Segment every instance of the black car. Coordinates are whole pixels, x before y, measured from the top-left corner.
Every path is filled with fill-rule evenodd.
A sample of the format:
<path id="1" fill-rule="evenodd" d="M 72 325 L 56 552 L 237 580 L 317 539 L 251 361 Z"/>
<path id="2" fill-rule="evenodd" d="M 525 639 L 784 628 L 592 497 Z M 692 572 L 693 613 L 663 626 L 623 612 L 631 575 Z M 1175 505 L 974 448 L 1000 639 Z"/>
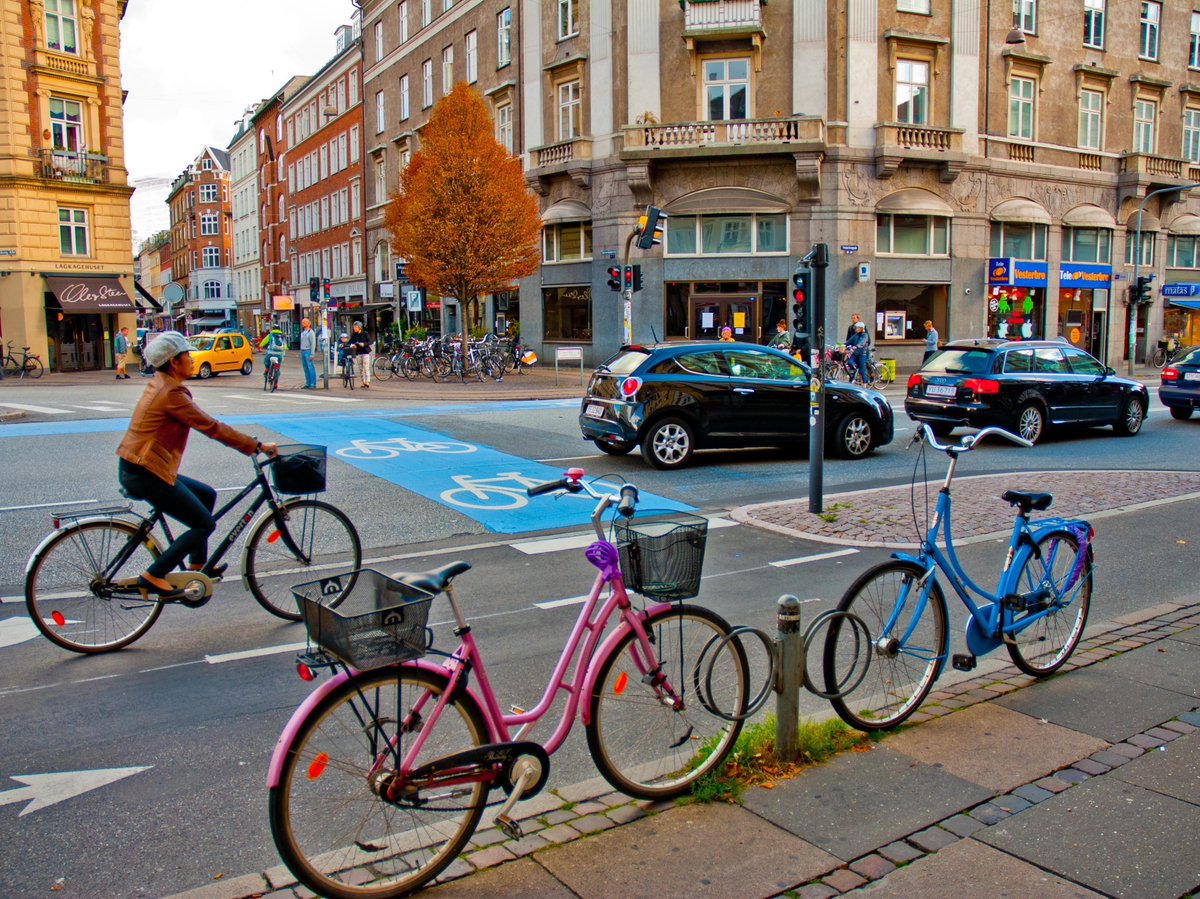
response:
<path id="1" fill-rule="evenodd" d="M 578 416 L 583 437 L 608 454 L 623 455 L 639 444 L 645 460 L 655 468 L 672 469 L 686 465 L 695 449 L 790 445 L 808 441 L 810 369 L 782 352 L 750 344 L 718 343 L 667 344 L 623 347 L 593 373 Z M 826 383 L 826 433 L 830 453 L 855 459 L 893 440 L 893 414 L 882 394 L 845 384 Z"/>
<path id="2" fill-rule="evenodd" d="M 991 425 L 1003 427 L 1035 443 L 1054 425 L 1111 425 L 1117 434 L 1130 437 L 1141 430 L 1149 403 L 1147 388 L 1137 381 L 1119 377 L 1090 354 L 1062 340 L 1020 340 L 981 339 L 950 342 L 908 379 L 905 410 L 911 419 L 929 424 L 937 435 L 946 436 L 957 426 L 980 428 Z"/>
<path id="3" fill-rule="evenodd" d="M 1192 347 L 1179 355 L 1160 372 L 1159 400 L 1170 410 L 1172 417 L 1178 420 L 1186 420 L 1191 417 L 1193 410 L 1200 405 L 1200 347 Z"/>

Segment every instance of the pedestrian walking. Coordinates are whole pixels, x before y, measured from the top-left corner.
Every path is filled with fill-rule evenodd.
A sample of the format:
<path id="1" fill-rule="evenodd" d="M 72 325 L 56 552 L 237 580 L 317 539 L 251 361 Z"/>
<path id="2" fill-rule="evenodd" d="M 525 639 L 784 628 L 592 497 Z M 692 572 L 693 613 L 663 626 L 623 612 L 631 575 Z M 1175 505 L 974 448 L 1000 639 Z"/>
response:
<path id="1" fill-rule="evenodd" d="M 788 332 L 786 320 L 779 320 L 776 326 L 776 333 L 767 346 L 787 352 L 791 350 L 792 340 Z"/>
<path id="2" fill-rule="evenodd" d="M 121 327 L 114 340 L 115 380 L 130 379 L 130 377 L 126 372 L 126 363 L 129 350 L 129 344 L 128 327 Z"/>
<path id="3" fill-rule="evenodd" d="M 851 314 L 851 321 L 848 327 L 844 343 L 848 345 L 855 331 L 856 325 L 860 324 L 862 321 L 860 314 L 856 312 Z M 864 334 L 865 332 L 865 324 L 864 327 Z"/>
<path id="4" fill-rule="evenodd" d="M 305 379 L 305 383 L 301 389 L 316 389 L 316 373 L 314 364 L 312 360 L 312 356 L 316 349 L 316 333 L 312 330 L 310 319 L 304 318 L 301 322 L 300 347 L 300 359 Z"/>
<path id="5" fill-rule="evenodd" d="M 729 326 L 723 326 L 720 330 L 719 342 L 735 342 L 733 335 L 732 330 Z"/>
<path id="6" fill-rule="evenodd" d="M 931 320 L 928 320 L 923 323 L 926 330 L 923 364 L 929 360 L 931 356 L 937 352 L 939 335 Z"/>
<path id="7" fill-rule="evenodd" d="M 371 341 L 365 330 L 361 321 L 354 321 L 350 338 L 350 344 L 355 355 L 355 365 L 358 370 L 362 386 L 366 388 L 370 388 L 371 354 Z"/>

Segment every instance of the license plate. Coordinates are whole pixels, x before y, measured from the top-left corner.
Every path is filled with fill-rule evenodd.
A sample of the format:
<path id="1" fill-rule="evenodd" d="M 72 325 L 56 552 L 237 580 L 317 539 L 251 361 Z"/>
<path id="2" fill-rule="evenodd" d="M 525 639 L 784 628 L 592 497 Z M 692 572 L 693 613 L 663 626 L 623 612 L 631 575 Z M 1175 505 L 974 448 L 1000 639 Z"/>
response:
<path id="1" fill-rule="evenodd" d="M 585 409 L 584 413 L 586 417 L 599 418 L 604 418 L 605 407 L 600 404 L 588 404 Z"/>
<path id="2" fill-rule="evenodd" d="M 928 384 L 925 391 L 927 396 L 931 396 L 952 397 L 956 395 L 957 391 L 957 387 L 952 385 L 946 385 Z"/>
<path id="3" fill-rule="evenodd" d="M 1200 373 L 1184 373 L 1184 380 L 1193 381 L 1200 381 Z"/>

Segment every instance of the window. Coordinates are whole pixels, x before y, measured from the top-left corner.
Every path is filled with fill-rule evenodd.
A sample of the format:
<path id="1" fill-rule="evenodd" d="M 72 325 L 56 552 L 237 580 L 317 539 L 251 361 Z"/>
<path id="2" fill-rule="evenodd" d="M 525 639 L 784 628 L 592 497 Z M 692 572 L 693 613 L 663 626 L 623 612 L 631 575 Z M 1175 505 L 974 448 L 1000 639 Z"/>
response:
<path id="1" fill-rule="evenodd" d="M 1156 145 L 1155 134 L 1157 112 L 1157 104 L 1151 100 L 1140 100 L 1135 101 L 1134 116 L 1134 134 L 1133 149 L 1135 153 L 1148 154 L 1154 154 Z"/>
<path id="2" fill-rule="evenodd" d="M 353 71 L 348 75 L 349 97 L 348 102 L 350 106 L 356 105 L 359 101 L 359 94 L 358 75 L 357 71 Z"/>
<path id="3" fill-rule="evenodd" d="M 376 204 L 382 203 L 386 196 L 386 177 L 385 162 L 382 157 L 376 160 L 374 194 Z"/>
<path id="4" fill-rule="evenodd" d="M 1013 0 L 1013 26 L 1027 34 L 1036 34 L 1036 20 L 1037 4 L 1036 0 Z"/>
<path id="5" fill-rule="evenodd" d="M 1200 109 L 1194 108 L 1186 108 L 1184 114 L 1182 156 L 1192 163 L 1200 163 Z"/>
<path id="6" fill-rule="evenodd" d="M 897 10 L 903 12 L 908 12 L 930 14 L 930 0 L 898 0 L 897 5 Z"/>
<path id="7" fill-rule="evenodd" d="M 558 223 L 547 225 L 543 230 L 543 256 L 546 263 L 586 260 L 592 258 L 591 221 L 586 222 Z"/>
<path id="8" fill-rule="evenodd" d="M 76 6 L 75 0 L 45 0 L 45 20 L 46 46 L 50 49 L 72 54 L 78 54 Z"/>
<path id="9" fill-rule="evenodd" d="M 198 199 L 199 203 L 217 203 L 217 186 L 214 184 L 200 184 L 198 190 Z"/>
<path id="10" fill-rule="evenodd" d="M 512 116 L 513 108 L 511 103 L 506 103 L 496 108 L 496 140 L 506 151 L 510 156 L 513 152 L 513 121 Z"/>
<path id="11" fill-rule="evenodd" d="M 474 83 L 478 80 L 477 73 L 477 32 L 473 30 L 469 32 L 465 35 L 465 57 L 466 79 L 467 83 Z"/>
<path id="12" fill-rule="evenodd" d="M 1098 91 L 1083 89 L 1080 94 L 1079 109 L 1079 123 L 1078 146 L 1082 149 L 1100 150 L 1102 145 L 1102 135 L 1104 95 Z"/>
<path id="13" fill-rule="evenodd" d="M 1074 228 L 1064 227 L 1062 239 L 1062 249 L 1064 261 L 1084 263 L 1109 263 L 1111 250 L 1111 233 L 1108 229 L 1092 228 Z"/>
<path id="14" fill-rule="evenodd" d="M 993 223 L 990 240 L 990 256 L 995 257 L 1009 257 L 1022 260 L 1043 261 L 1047 260 L 1047 238 L 1048 226 L 1041 224 L 1010 222 Z"/>
<path id="15" fill-rule="evenodd" d="M 383 91 L 377 91 L 375 98 L 376 133 L 382 133 L 385 128 L 385 100 Z"/>
<path id="16" fill-rule="evenodd" d="M 399 117 L 401 121 L 406 120 L 410 115 L 409 88 L 409 76 L 406 74 L 400 77 L 399 90 Z"/>
<path id="17" fill-rule="evenodd" d="M 1034 140 L 1034 95 L 1035 85 L 1032 79 L 1013 76 L 1010 83 L 1008 136 L 1029 140 Z"/>
<path id="18" fill-rule="evenodd" d="M 506 8 L 497 15 L 497 69 L 511 64 L 511 8 Z"/>
<path id="19" fill-rule="evenodd" d="M 60 244 L 60 251 L 62 255 L 73 256 L 89 256 L 89 250 L 87 215 L 87 211 L 82 209 L 60 208 L 58 212 Z"/>
<path id="20" fill-rule="evenodd" d="M 1168 256 L 1167 263 L 1168 267 L 1193 269 L 1200 268 L 1200 239 L 1194 236 L 1172 235 L 1168 237 Z"/>
<path id="21" fill-rule="evenodd" d="M 1084 31 L 1083 46 L 1091 48 L 1104 49 L 1105 23 L 1105 0 L 1084 0 Z"/>
<path id="22" fill-rule="evenodd" d="M 203 282 L 202 289 L 202 295 L 204 299 L 215 299 L 221 297 L 221 285 L 219 281 L 213 280 L 208 280 Z M 229 347 L 225 347 L 217 347 L 220 349 Z"/>
<path id="23" fill-rule="evenodd" d="M 202 171 L 210 171 L 212 168 L 212 160 L 206 156 L 201 163 L 201 167 Z"/>
<path id="24" fill-rule="evenodd" d="M 84 144 L 82 126 L 82 106 L 79 102 L 52 97 L 49 100 L 49 108 L 53 147 L 77 153 Z"/>
<path id="25" fill-rule="evenodd" d="M 578 34 L 578 28 L 576 4 L 576 0 L 557 0 L 558 12 L 558 38 L 561 39 Z"/>
<path id="26" fill-rule="evenodd" d="M 349 144 L 350 162 L 355 163 L 359 160 L 360 152 L 359 127 L 356 125 L 351 127 L 349 134 Z"/>
<path id="27" fill-rule="evenodd" d="M 398 5 L 398 22 L 399 28 L 398 43 L 403 44 L 409 39 L 408 18 L 408 5 L 407 0 L 403 0 Z"/>
<path id="28" fill-rule="evenodd" d="M 557 139 L 561 141 L 573 139 L 581 134 L 581 117 L 580 84 L 578 79 L 558 84 L 557 90 L 558 130 Z"/>
<path id="29" fill-rule="evenodd" d="M 590 341 L 592 336 L 591 321 L 591 291 L 589 286 L 580 286 L 543 288 L 543 337 L 548 340 Z"/>
<path id="30" fill-rule="evenodd" d="M 1141 249 L 1139 267 L 1151 267 L 1154 263 L 1154 250 L 1155 236 L 1154 232 L 1142 230 L 1141 235 Z M 1125 260 L 1126 265 L 1134 265 L 1134 248 L 1137 243 L 1138 232 L 1130 229 L 1127 233 Z"/>
<path id="31" fill-rule="evenodd" d="M 699 216 L 672 216 L 668 224 L 666 238 L 666 254 L 671 255 L 737 255 L 786 253 L 788 245 L 787 216 L 782 214 L 735 214 L 731 213 Z"/>
<path id="32" fill-rule="evenodd" d="M 1139 42 L 1139 58 L 1151 60 L 1158 60 L 1159 28 L 1161 17 L 1161 3 L 1144 0 L 1141 4 Z"/>
<path id="33" fill-rule="evenodd" d="M 908 124 L 926 124 L 928 120 L 928 86 L 929 64 L 924 62 L 901 59 L 897 60 L 895 89 L 896 93 L 896 122 Z"/>
<path id="34" fill-rule="evenodd" d="M 705 60 L 704 65 L 705 116 L 708 121 L 740 120 L 748 117 L 749 64 L 747 59 L 728 59 L 724 60 Z"/>
<path id="35" fill-rule="evenodd" d="M 442 89 L 443 95 L 448 95 L 452 88 L 454 80 L 454 72 L 453 68 L 454 60 L 454 51 L 453 46 L 446 46 L 443 51 L 441 79 L 442 77 Z"/>
<path id="36" fill-rule="evenodd" d="M 1192 12 L 1190 20 L 1190 32 L 1189 43 L 1188 64 L 1189 68 L 1196 69 L 1200 69 L 1200 12 Z"/>
<path id="37" fill-rule="evenodd" d="M 421 27 L 429 26 L 432 18 L 432 0 L 421 0 Z"/>
<path id="38" fill-rule="evenodd" d="M 220 267 L 220 248 L 209 246 L 202 248 L 201 259 L 201 265 L 205 268 L 216 268 Z"/>
<path id="39" fill-rule="evenodd" d="M 882 255 L 948 256 L 949 252 L 949 219 L 942 216 L 903 214 L 877 214 L 876 219 L 876 253 Z"/>
<path id="40" fill-rule="evenodd" d="M 382 60 L 384 53 L 383 26 L 381 22 L 376 22 L 374 28 L 375 60 L 377 63 Z"/>
<path id="41" fill-rule="evenodd" d="M 443 0 L 443 12 L 447 12 L 452 9 L 454 0 Z"/>
<path id="42" fill-rule="evenodd" d="M 200 234 L 203 236 L 215 236 L 219 234 L 219 222 L 217 213 L 209 212 L 201 214 Z"/>
<path id="43" fill-rule="evenodd" d="M 428 59 L 422 63 L 422 108 L 427 108 L 431 106 L 433 101 L 432 60 Z"/>
<path id="44" fill-rule="evenodd" d="M 351 185 L 350 190 L 351 216 L 355 219 L 361 218 L 361 197 L 360 182 L 356 180 Z"/>

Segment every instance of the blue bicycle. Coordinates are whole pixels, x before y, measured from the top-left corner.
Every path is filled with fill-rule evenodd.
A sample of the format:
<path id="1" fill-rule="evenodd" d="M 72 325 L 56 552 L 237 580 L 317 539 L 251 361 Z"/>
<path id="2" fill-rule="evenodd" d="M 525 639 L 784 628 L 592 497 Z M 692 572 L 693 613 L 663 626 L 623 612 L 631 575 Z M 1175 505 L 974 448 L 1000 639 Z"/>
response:
<path id="1" fill-rule="evenodd" d="M 1093 586 L 1092 528 L 1086 521 L 1051 518 L 1030 522 L 1030 512 L 1047 510 L 1053 500 L 1050 494 L 1007 491 L 1002 498 L 1017 508 L 1004 564 L 995 593 L 981 589 L 967 576 L 958 560 L 951 537 L 951 483 L 959 457 L 994 433 L 1026 447 L 1033 443 L 991 426 L 954 444 L 938 444 L 929 425 L 920 425 L 912 441 L 947 454 L 951 462 L 939 493 L 933 519 L 916 555 L 901 553 L 865 572 L 852 584 L 828 620 L 823 661 L 826 694 L 838 715 L 848 724 L 865 732 L 895 727 L 916 711 L 938 678 L 949 655 L 948 611 L 939 572 L 954 589 L 969 612 L 966 629 L 967 653 L 951 657 L 954 668 L 970 672 L 979 657 L 1003 645 L 1019 670 L 1043 678 L 1062 667 L 1075 649 L 1085 628 Z M 945 553 L 938 546 L 939 531 L 943 536 Z M 977 606 L 970 593 L 984 602 Z"/>

